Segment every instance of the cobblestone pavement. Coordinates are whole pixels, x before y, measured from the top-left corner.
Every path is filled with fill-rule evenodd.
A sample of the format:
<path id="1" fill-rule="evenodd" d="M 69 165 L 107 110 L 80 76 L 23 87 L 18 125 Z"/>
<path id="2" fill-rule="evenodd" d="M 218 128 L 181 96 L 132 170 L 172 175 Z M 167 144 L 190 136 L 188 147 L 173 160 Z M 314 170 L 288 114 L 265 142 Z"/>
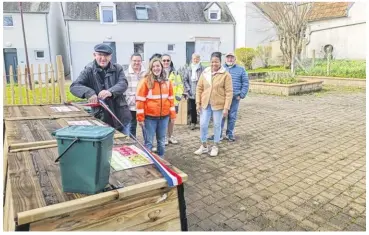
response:
<path id="1" fill-rule="evenodd" d="M 253 94 L 241 102 L 238 120 L 236 126 L 236 143 L 222 141 L 219 157 L 211 158 L 207 156 L 196 156 L 192 153 L 199 147 L 199 129 L 192 131 L 186 126 L 176 126 L 175 133 L 181 144 L 168 146 L 167 155 L 170 162 L 188 174 L 189 179 L 185 186 L 188 222 L 190 231 L 317 231 L 366 231 L 366 212 L 365 105 L 365 91 L 344 92 L 335 91 L 291 97 L 268 96 Z"/>

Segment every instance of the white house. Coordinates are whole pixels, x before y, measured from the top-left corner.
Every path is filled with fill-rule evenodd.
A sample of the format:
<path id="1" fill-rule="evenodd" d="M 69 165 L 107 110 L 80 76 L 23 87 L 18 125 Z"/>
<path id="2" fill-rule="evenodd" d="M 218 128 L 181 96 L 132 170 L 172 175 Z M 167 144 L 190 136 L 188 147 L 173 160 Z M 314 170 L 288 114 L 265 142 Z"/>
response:
<path id="1" fill-rule="evenodd" d="M 86 64 L 93 59 L 93 49 L 96 44 L 104 42 L 110 44 L 115 51 L 113 58 L 118 64 L 129 64 L 130 55 L 136 52 L 141 53 L 145 62 L 155 53 L 167 53 L 171 54 L 174 65 L 178 67 L 183 65 L 190 60 L 192 53 L 196 51 L 200 53 L 203 61 L 208 61 L 212 52 L 219 51 L 224 53 L 235 50 L 235 21 L 229 9 L 225 3 L 192 2 L 148 2 L 142 3 L 128 2 L 104 3 L 90 2 L 63 2 L 63 6 L 72 68 L 73 79 L 75 79 Z"/>
<path id="2" fill-rule="evenodd" d="M 366 2 L 314 2 L 311 10 L 309 14 L 309 26 L 306 35 L 306 45 L 303 51 L 303 57 L 311 58 L 314 49 L 317 58 L 324 58 L 325 54 L 324 47 L 331 45 L 333 48 L 333 57 L 337 59 L 366 59 Z M 237 47 L 250 47 L 255 48 L 259 45 L 268 44 L 272 45 L 272 58 L 278 60 L 277 58 L 281 56 L 280 46 L 276 32 L 272 24 L 254 4 L 250 2 L 243 3 L 239 2 L 229 5 L 232 12 L 240 12 L 236 18 L 237 24 L 237 31 L 242 30 L 237 36 Z"/>
<path id="3" fill-rule="evenodd" d="M 366 7 L 366 2 L 328 2 L 326 3 L 314 3 L 313 7 L 310 14 L 310 19 L 309 28 L 307 32 L 306 56 L 311 58 L 314 49 L 318 58 L 322 58 L 325 56 L 324 47 L 330 44 L 333 48 L 332 56 L 336 59 L 366 59 L 366 20 L 367 16 Z"/>
<path id="4" fill-rule="evenodd" d="M 60 3 L 34 2 L 22 2 L 24 25 L 29 63 L 34 65 L 36 68 L 38 64 L 52 63 L 55 64 L 56 55 L 62 55 L 66 74 L 69 74 L 69 61 L 64 47 L 60 47 L 59 45 L 63 45 L 65 38 L 63 31 L 55 30 L 61 27 L 64 27 L 63 17 L 61 11 Z M 15 69 L 18 64 L 24 66 L 26 65 L 26 57 L 22 27 L 20 10 L 18 2 L 3 2 L 3 55 L 4 61 L 3 66 L 8 76 L 8 69 L 11 64 Z"/>

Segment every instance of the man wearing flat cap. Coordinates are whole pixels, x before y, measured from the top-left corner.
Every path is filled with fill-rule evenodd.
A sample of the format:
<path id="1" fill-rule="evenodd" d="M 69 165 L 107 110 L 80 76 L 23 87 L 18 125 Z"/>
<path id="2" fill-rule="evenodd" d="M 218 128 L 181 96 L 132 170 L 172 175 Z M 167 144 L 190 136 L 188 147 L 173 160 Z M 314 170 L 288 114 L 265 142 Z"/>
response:
<path id="1" fill-rule="evenodd" d="M 127 135 L 130 133 L 127 127 L 131 120 L 131 114 L 123 93 L 127 90 L 128 84 L 122 65 L 114 64 L 111 61 L 113 50 L 109 45 L 101 43 L 95 46 L 94 49 L 94 61 L 89 63 L 80 74 L 70 87 L 70 90 L 72 94 L 80 98 L 87 98 L 89 103 L 98 103 L 98 99 L 104 100 L 112 111 L 124 125 L 123 127 L 105 110 L 102 107 L 92 108 L 92 111 L 95 117 L 100 119 L 106 123 Z"/>

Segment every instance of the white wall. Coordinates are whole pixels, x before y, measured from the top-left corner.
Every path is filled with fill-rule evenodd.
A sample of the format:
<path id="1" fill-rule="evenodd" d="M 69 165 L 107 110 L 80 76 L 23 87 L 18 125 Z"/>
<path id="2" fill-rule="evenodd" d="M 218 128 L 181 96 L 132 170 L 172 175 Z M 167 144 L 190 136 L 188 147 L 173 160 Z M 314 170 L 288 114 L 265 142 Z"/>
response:
<path id="1" fill-rule="evenodd" d="M 324 57 L 323 47 L 328 44 L 333 45 L 333 56 L 337 59 L 366 59 L 366 11 L 365 13 L 366 6 L 366 2 L 355 2 L 352 6 L 347 17 L 328 20 L 313 22 L 310 25 L 310 42 L 307 46 L 307 51 L 308 57 L 312 57 L 312 50 L 316 50 L 316 56 L 320 58 Z"/>
<path id="2" fill-rule="evenodd" d="M 117 60 L 118 64 L 129 64 L 130 55 L 133 53 L 133 42 L 145 42 L 144 55 L 146 62 L 153 53 L 167 53 L 167 44 L 175 44 L 175 51 L 171 54 L 174 65 L 178 68 L 186 63 L 186 42 L 191 41 L 195 41 L 195 37 L 211 37 L 220 38 L 220 51 L 225 53 L 233 50 L 233 24 L 193 24 L 171 23 L 148 23 L 126 22 L 119 22 L 115 25 L 106 25 L 93 21 L 68 21 L 69 33 L 70 33 L 73 79 L 75 79 L 87 63 L 93 60 L 92 54 L 95 45 L 104 41 L 112 41 L 116 42 Z"/>
<path id="3" fill-rule="evenodd" d="M 46 15 L 44 14 L 27 14 L 23 14 L 27 44 L 28 51 L 29 63 L 37 65 L 38 64 L 50 63 L 50 56 L 48 40 L 47 36 Z M 19 13 L 4 13 L 4 15 L 12 15 L 14 27 L 3 27 L 3 48 L 16 48 L 17 50 L 18 64 L 24 66 L 26 62 L 25 52 L 24 45 L 22 29 L 21 18 Z M 44 59 L 40 60 L 35 58 L 35 50 L 43 50 L 45 55 Z M 8 44 L 12 44 L 9 47 Z"/>

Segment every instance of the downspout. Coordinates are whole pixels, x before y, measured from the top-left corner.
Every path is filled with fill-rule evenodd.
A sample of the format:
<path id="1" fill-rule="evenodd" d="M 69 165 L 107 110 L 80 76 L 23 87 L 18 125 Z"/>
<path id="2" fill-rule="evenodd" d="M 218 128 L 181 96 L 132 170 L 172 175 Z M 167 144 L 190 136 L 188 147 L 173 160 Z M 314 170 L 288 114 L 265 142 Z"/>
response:
<path id="1" fill-rule="evenodd" d="M 51 64 L 52 62 L 51 57 L 51 53 L 50 40 L 49 31 L 48 18 L 48 14 L 45 14 L 46 21 L 47 31 L 48 46 L 49 52 L 49 60 Z"/>
<path id="2" fill-rule="evenodd" d="M 233 51 L 237 50 L 236 49 L 236 23 L 233 23 Z"/>
<path id="3" fill-rule="evenodd" d="M 73 68 L 72 63 L 73 65 L 72 60 L 71 44 L 70 38 L 69 23 L 70 22 L 66 21 L 65 22 L 67 29 L 68 46 L 69 50 L 68 49 L 69 53 L 70 65 L 70 70 L 71 78 L 73 77 Z M 73 79 L 71 79 L 72 80 L 73 82 Z"/>

